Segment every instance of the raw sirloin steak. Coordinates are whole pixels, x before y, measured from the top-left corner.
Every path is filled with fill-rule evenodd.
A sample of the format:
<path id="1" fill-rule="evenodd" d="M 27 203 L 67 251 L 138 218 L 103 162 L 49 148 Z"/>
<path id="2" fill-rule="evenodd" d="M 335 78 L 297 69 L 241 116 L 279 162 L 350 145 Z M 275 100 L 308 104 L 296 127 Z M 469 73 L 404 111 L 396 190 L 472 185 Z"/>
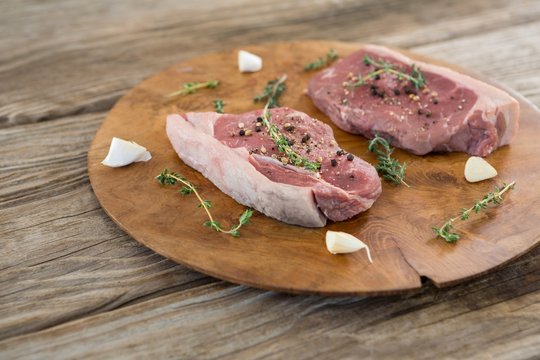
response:
<path id="1" fill-rule="evenodd" d="M 279 131 L 286 136 L 292 149 L 310 161 L 321 163 L 321 170 L 316 172 L 288 164 L 288 159 L 277 151 L 277 147 L 260 123 L 262 110 L 236 115 L 212 113 L 188 113 L 184 115 L 168 115 L 166 130 L 173 147 L 184 162 L 199 171 L 220 189 L 240 203 L 284 222 L 309 227 L 323 227 L 328 219 L 336 221 L 344 220 L 370 208 L 381 192 L 381 183 L 376 171 L 370 164 L 340 149 L 329 126 L 302 113 L 288 108 L 270 109 L 272 123 L 278 126 Z"/>
<path id="2" fill-rule="evenodd" d="M 486 156 L 498 147 L 509 143 L 518 130 L 519 103 L 504 91 L 467 76 L 446 68 L 412 60 L 397 52 L 381 46 L 368 45 L 312 77 L 309 83 L 308 94 L 319 109 L 329 116 L 336 125 L 346 131 L 373 139 L 375 131 L 395 145 L 418 155 L 434 152 L 460 151 L 479 156 Z M 366 55 L 380 65 L 382 61 L 409 75 L 414 75 L 413 62 L 425 79 L 425 86 L 416 88 L 411 81 L 392 73 L 383 72 L 366 80 L 362 85 L 352 86 L 358 79 L 383 68 L 364 60 Z"/>

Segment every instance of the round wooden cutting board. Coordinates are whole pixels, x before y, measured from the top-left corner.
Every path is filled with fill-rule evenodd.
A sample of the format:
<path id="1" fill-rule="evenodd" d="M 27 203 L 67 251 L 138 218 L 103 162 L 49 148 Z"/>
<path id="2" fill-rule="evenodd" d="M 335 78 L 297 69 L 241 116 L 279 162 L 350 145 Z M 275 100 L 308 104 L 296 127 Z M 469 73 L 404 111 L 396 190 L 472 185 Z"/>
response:
<path id="1" fill-rule="evenodd" d="M 393 294 L 421 288 L 423 276 L 440 287 L 460 282 L 498 267 L 526 252 L 540 242 L 540 190 L 534 185 L 540 182 L 540 111 L 516 93 L 521 105 L 520 131 L 511 145 L 498 149 L 486 159 L 500 172 L 498 178 L 474 184 L 465 182 L 463 171 L 468 155 L 460 153 L 415 156 L 399 150 L 395 153 L 398 159 L 407 163 L 406 179 L 411 188 L 383 183 L 383 193 L 371 209 L 347 221 L 330 224 L 320 229 L 310 229 L 285 224 L 256 212 L 238 238 L 217 233 L 202 225 L 206 219 L 194 196 L 181 197 L 174 187 L 161 187 L 154 178 L 165 168 L 181 173 L 198 186 L 204 198 L 213 201 L 213 215 L 224 224 L 235 222 L 244 208 L 180 160 L 172 148 L 165 133 L 166 114 L 195 111 L 213 111 L 212 99 L 225 100 L 225 113 L 239 113 L 260 108 L 262 104 L 254 104 L 252 98 L 261 91 L 269 80 L 286 72 L 288 89 L 282 98 L 282 104 L 304 112 L 331 125 L 339 145 L 375 165 L 376 159 L 367 149 L 367 142 L 363 137 L 348 134 L 336 128 L 326 116 L 316 109 L 304 92 L 311 74 L 303 72 L 304 65 L 334 48 L 343 57 L 360 48 L 360 44 L 321 41 L 317 42 L 278 43 L 242 48 L 260 55 L 264 60 L 263 71 L 242 75 L 237 68 L 237 49 L 203 56 L 175 65 L 140 83 L 121 99 L 111 111 L 96 135 L 88 154 L 89 175 L 94 191 L 102 206 L 112 219 L 136 240 L 166 257 L 212 276 L 236 283 L 278 291 L 332 295 L 369 294 Z M 440 225 L 464 207 L 470 206 L 497 185 L 516 180 L 516 188 L 506 196 L 502 205 L 472 216 L 470 220 L 456 224 L 462 238 L 454 245 L 435 237 L 431 227 Z M 148 148 L 154 158 L 150 161 L 121 168 L 111 168 L 101 165 L 113 136 L 134 141 Z M 345 231 L 362 239 L 371 249 L 373 264 L 369 263 L 364 251 L 346 255 L 332 255 L 326 250 L 324 238 L 327 230 Z M 166 96 L 186 82 L 218 79 L 221 83 L 217 89 L 204 89 L 187 96 L 170 98 Z M 412 58 L 444 65 L 466 73 L 471 72 L 450 64 L 408 53 Z"/>

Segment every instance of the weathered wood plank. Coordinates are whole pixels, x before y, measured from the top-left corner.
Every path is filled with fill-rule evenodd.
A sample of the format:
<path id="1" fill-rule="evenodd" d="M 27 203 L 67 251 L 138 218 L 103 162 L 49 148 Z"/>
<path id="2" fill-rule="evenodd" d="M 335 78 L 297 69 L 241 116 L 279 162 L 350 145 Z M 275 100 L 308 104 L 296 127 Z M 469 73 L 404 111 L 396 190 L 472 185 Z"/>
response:
<path id="1" fill-rule="evenodd" d="M 446 290 L 428 287 L 418 294 L 406 297 L 372 298 L 330 298 L 290 296 L 221 283 L 204 286 L 184 292 L 171 294 L 142 303 L 52 328 L 48 330 L 10 339 L 0 343 L 0 348 L 8 358 L 34 357 L 78 358 L 127 357 L 134 354 L 141 358 L 156 356 L 186 358 L 289 358 L 300 359 L 321 358 L 325 359 L 366 357 L 431 359 L 435 353 L 440 357 L 463 358 L 475 357 L 512 359 L 531 358 L 540 352 L 540 344 L 537 340 L 540 332 L 540 248 L 510 266 L 476 281 Z"/>
<path id="2" fill-rule="evenodd" d="M 74 114 L 107 110 L 128 89 L 145 77 L 169 65 L 204 52 L 250 43 L 296 39 L 327 39 L 380 42 L 413 48 L 426 43 L 445 43 L 449 53 L 454 51 L 447 40 L 479 33 L 494 32 L 499 34 L 501 42 L 508 41 L 501 29 L 538 20 L 540 16 L 540 3 L 533 1 L 508 2 L 487 0 L 454 4 L 450 2 L 392 1 L 341 2 L 325 1 L 318 3 L 283 0 L 258 2 L 256 6 L 246 6 L 243 0 L 223 2 L 202 1 L 192 2 L 164 1 L 157 5 L 146 0 L 116 2 L 112 5 L 105 1 L 93 3 L 84 9 L 66 0 L 52 2 L 27 1 L 25 6 L 18 6 L 19 2 L 3 2 L 0 6 L 0 16 L 6 40 L 0 43 L 0 127 L 51 119 Z M 503 64 L 514 56 L 516 70 L 532 75 L 539 72 L 540 62 L 530 56 L 502 51 L 494 52 L 492 63 Z M 520 32 L 519 37 L 529 42 L 529 49 L 538 52 L 539 29 L 537 24 L 530 32 Z M 427 47 L 425 52 L 436 57 L 439 53 Z M 479 63 L 477 69 L 484 70 L 486 64 Z"/>
<path id="3" fill-rule="evenodd" d="M 378 42 L 405 47 L 474 68 L 508 84 L 540 105 L 539 18 L 540 5 L 537 1 L 401 2 L 397 1 L 333 2 L 264 1 L 248 7 L 243 0 L 182 2 L 148 0 L 80 3 L 69 1 L 8 0 L 0 2 L 2 37 L 0 44 L 0 127 L 56 118 L 77 113 L 96 113 L 0 130 L 0 311 L 0 354 L 1 358 L 58 358 L 151 356 L 168 354 L 172 357 L 271 358 L 408 357 L 432 359 L 437 352 L 443 357 L 532 358 L 539 354 L 540 248 L 493 274 L 448 290 L 426 289 L 411 297 L 326 299 L 275 294 L 219 282 L 172 263 L 142 247 L 119 230 L 100 209 L 90 189 L 86 175 L 85 151 L 106 110 L 131 86 L 159 69 L 197 54 L 248 43 L 294 39 L 319 38 Z"/>
<path id="4" fill-rule="evenodd" d="M 476 34 L 444 41 L 414 47 L 415 51 L 453 62 L 467 68 L 476 69 L 484 74 L 509 86 L 523 95 L 540 107 L 540 62 L 535 61 L 540 50 L 540 21 L 526 24 L 505 28 L 498 31 Z"/>

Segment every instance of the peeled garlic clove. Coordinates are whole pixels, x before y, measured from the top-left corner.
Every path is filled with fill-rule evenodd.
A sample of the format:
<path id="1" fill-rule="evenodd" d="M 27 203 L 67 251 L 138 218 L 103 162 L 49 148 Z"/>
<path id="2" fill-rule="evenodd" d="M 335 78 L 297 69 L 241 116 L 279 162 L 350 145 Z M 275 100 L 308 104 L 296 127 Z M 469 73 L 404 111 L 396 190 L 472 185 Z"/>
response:
<path id="1" fill-rule="evenodd" d="M 149 161 L 152 157 L 149 151 L 147 150 L 134 161 L 136 162 L 144 162 Z"/>
<path id="2" fill-rule="evenodd" d="M 326 245 L 329 252 L 333 254 L 342 254 L 354 252 L 365 248 L 369 260 L 372 264 L 372 260 L 368 246 L 360 240 L 352 235 L 344 232 L 327 231 L 326 236 Z"/>
<path id="3" fill-rule="evenodd" d="M 469 182 L 477 182 L 495 177 L 497 173 L 496 169 L 485 160 L 482 158 L 473 156 L 468 159 L 465 166 L 464 173 L 465 178 Z"/>
<path id="4" fill-rule="evenodd" d="M 131 163 L 141 161 L 147 161 L 151 159 L 151 154 L 147 149 L 133 142 L 127 141 L 119 138 L 113 137 L 108 154 L 101 164 L 111 167 L 119 167 L 131 164 Z"/>
<path id="5" fill-rule="evenodd" d="M 262 66 L 262 58 L 256 55 L 243 50 L 238 51 L 238 65 L 240 72 L 255 72 L 261 70 Z"/>

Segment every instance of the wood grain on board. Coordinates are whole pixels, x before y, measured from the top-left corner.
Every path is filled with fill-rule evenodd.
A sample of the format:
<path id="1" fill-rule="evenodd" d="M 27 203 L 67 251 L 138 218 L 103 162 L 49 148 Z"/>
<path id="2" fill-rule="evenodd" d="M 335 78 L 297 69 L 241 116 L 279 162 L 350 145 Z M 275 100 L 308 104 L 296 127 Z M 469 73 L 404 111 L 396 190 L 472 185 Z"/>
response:
<path id="1" fill-rule="evenodd" d="M 522 190 L 521 185 L 540 181 L 540 162 L 534 158 L 540 150 L 540 143 L 532 140 L 540 134 L 540 111 L 526 102 L 521 103 L 521 130 L 513 143 L 494 152 L 488 159 L 500 171 L 498 178 L 478 184 L 468 184 L 463 177 L 463 168 L 468 155 L 456 153 L 418 156 L 396 151 L 397 158 L 408 163 L 407 181 L 411 189 L 384 184 L 383 193 L 371 209 L 347 221 L 332 223 L 324 228 L 312 229 L 288 225 L 257 213 L 238 239 L 215 233 L 202 225 L 207 214 L 196 210 L 196 198 L 175 196 L 177 189 L 161 188 L 154 179 L 165 167 L 181 174 L 200 187 L 203 197 L 211 200 L 213 216 L 231 224 L 242 212 L 244 208 L 178 159 L 164 132 L 166 114 L 213 110 L 212 99 L 224 99 L 226 112 L 241 113 L 261 107 L 251 99 L 265 86 L 268 80 L 287 72 L 287 90 L 280 103 L 306 113 L 331 125 L 341 147 L 373 163 L 376 159 L 367 149 L 367 141 L 360 136 L 348 134 L 336 128 L 326 116 L 316 109 L 304 92 L 311 74 L 303 71 L 304 65 L 332 48 L 344 56 L 360 48 L 359 44 L 320 41 L 265 44 L 246 48 L 265 58 L 263 71 L 244 75 L 237 70 L 237 49 L 208 55 L 180 63 L 146 80 L 132 90 L 116 104 L 98 132 L 89 152 L 89 174 L 94 191 L 106 212 L 130 235 L 160 254 L 213 276 L 241 284 L 282 291 L 327 294 L 390 294 L 420 288 L 422 276 L 429 278 L 438 286 L 449 285 L 486 272 L 524 253 L 539 242 L 540 232 L 536 225 L 540 220 L 540 194 Z M 431 227 L 442 224 L 462 208 L 469 206 L 503 181 L 516 181 L 517 185 L 501 208 L 489 210 L 456 227 L 465 234 L 457 244 L 449 244 L 435 237 Z M 153 155 L 152 160 L 120 169 L 105 168 L 100 161 L 106 156 L 112 136 L 134 141 L 148 148 Z M 368 245 L 375 261 L 370 265 L 364 252 L 335 257 L 326 251 L 324 239 L 327 230 L 345 231 L 355 235 Z M 192 95 L 171 98 L 166 96 L 185 82 L 220 79 L 219 88 L 202 90 Z"/>
<path id="2" fill-rule="evenodd" d="M 244 0 L 191 2 L 138 0 L 132 1 L 8 0 L 0 2 L 0 128 L 0 151 L 0 357 L 4 359 L 51 358 L 156 357 L 241 358 L 412 358 L 472 358 L 525 359 L 539 356 L 540 310 L 540 248 L 470 282 L 441 290 L 428 285 L 412 295 L 378 298 L 331 298 L 282 295 L 224 283 L 166 259 L 143 246 L 119 229 L 100 207 L 88 182 L 85 153 L 98 127 L 116 101 L 135 84 L 166 67 L 198 55 L 243 45 L 295 39 L 333 39 L 379 43 L 403 47 L 476 70 L 509 86 L 540 106 L 540 20 L 540 3 L 534 0 L 506 1 L 501 0 L 447 1 L 319 1 L 263 0 L 254 5 Z"/>

